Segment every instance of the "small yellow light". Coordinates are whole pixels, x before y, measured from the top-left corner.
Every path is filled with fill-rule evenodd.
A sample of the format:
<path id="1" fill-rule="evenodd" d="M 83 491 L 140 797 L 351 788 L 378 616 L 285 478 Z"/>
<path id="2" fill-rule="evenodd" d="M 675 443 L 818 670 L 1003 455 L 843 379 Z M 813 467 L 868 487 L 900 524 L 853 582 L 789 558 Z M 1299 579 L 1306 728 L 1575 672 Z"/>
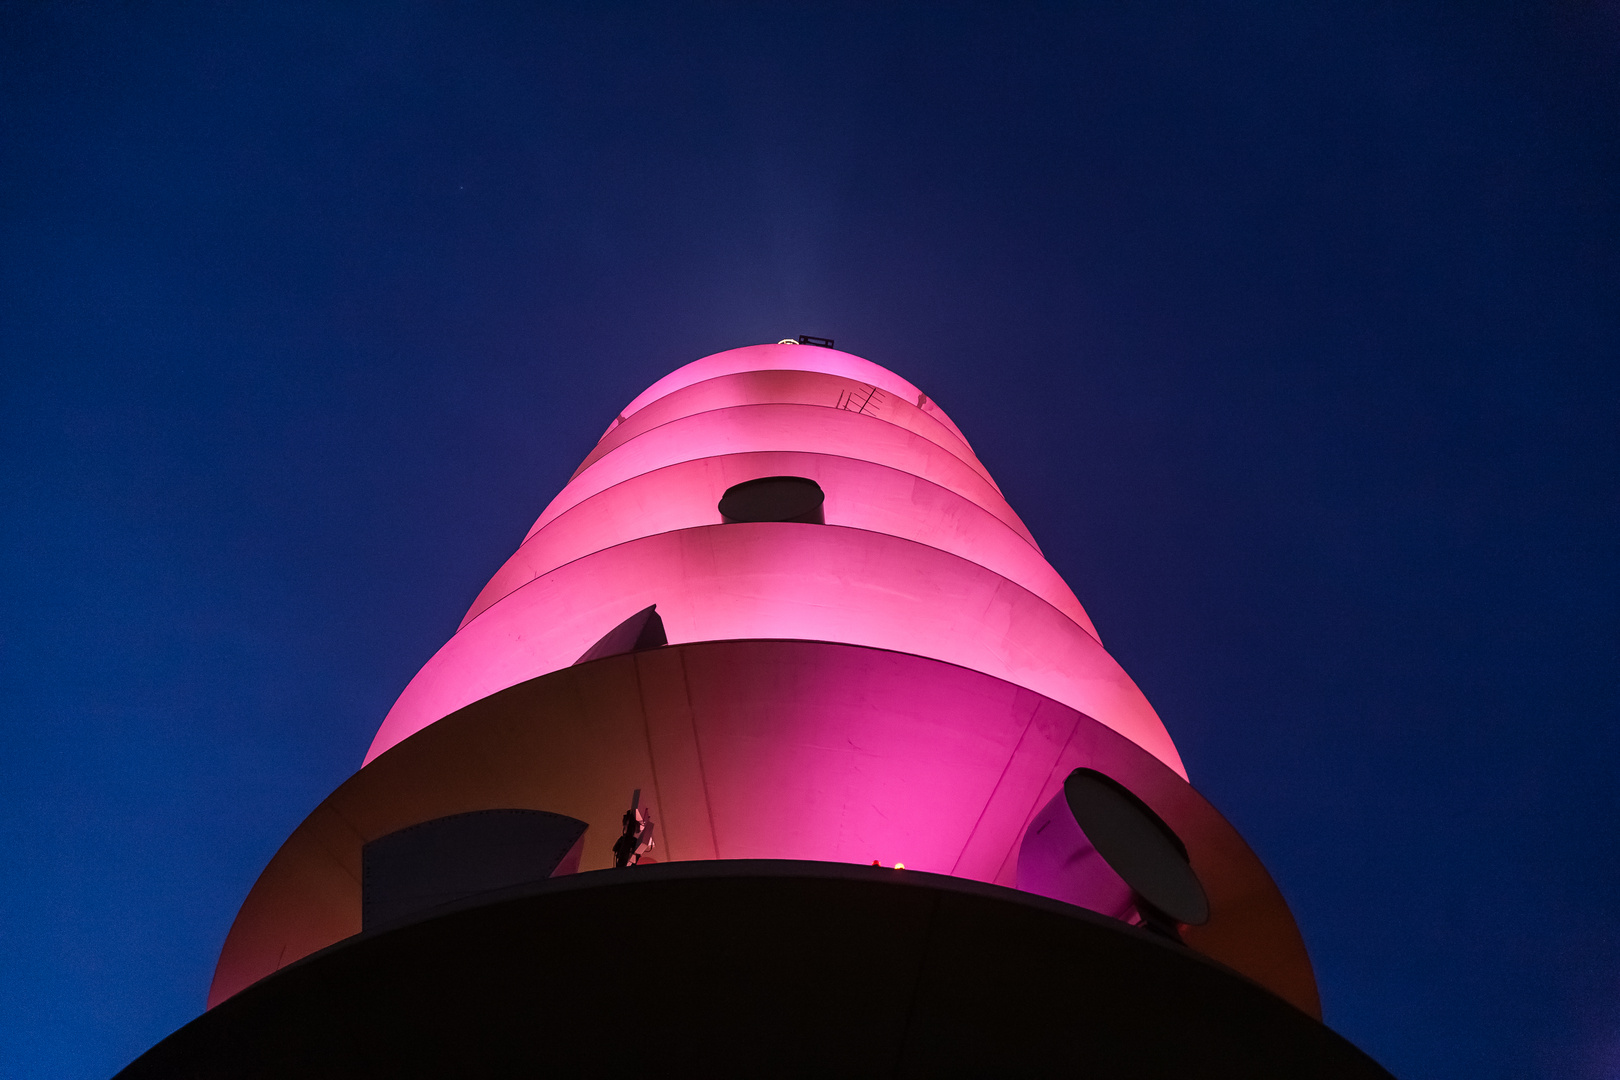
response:
<path id="1" fill-rule="evenodd" d="M 905 869 L 905 864 L 901 862 L 894 863 L 894 869 Z"/>

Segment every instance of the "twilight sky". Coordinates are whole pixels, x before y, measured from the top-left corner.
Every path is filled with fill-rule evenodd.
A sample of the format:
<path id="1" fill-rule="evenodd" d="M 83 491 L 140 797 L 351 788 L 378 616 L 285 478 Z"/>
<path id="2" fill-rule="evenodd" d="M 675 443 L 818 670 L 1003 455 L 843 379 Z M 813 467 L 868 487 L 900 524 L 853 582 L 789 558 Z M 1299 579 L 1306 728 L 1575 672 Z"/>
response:
<path id="1" fill-rule="evenodd" d="M 1617 728 L 1617 368 L 1620 364 L 1620 7 L 1610 3 L 1017 5 L 276 3 L 0 3 L 0 1076 L 103 1079 L 200 1010 L 220 942 L 250 884 L 288 832 L 357 765 L 388 707 L 621 407 L 658 376 L 704 353 L 804 333 L 826 336 L 920 384 L 958 423 L 1178 741 L 1194 783 L 1244 832 L 1288 897 L 1313 955 L 1328 1021 L 1404 1079 L 1620 1078 L 1620 732 Z"/>

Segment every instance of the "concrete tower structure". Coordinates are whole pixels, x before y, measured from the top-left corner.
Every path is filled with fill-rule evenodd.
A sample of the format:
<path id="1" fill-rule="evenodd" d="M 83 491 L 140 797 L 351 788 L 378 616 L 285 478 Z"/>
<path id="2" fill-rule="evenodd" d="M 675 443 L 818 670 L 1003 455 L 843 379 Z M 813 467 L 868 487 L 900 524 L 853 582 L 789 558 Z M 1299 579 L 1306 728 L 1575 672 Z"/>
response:
<path id="1" fill-rule="evenodd" d="M 912 1075 L 1068 1072 L 1104 1076 L 1385 1076 L 1377 1066 L 1323 1026 L 1308 957 L 1283 897 L 1241 837 L 1190 785 L 1171 737 L 950 418 L 918 388 L 872 362 L 816 344 L 780 343 L 709 355 L 661 379 L 626 407 L 386 716 L 360 770 L 317 807 L 273 858 L 243 904 L 220 955 L 206 1013 L 130 1066 L 128 1076 L 400 1076 L 675 1071 Z"/>

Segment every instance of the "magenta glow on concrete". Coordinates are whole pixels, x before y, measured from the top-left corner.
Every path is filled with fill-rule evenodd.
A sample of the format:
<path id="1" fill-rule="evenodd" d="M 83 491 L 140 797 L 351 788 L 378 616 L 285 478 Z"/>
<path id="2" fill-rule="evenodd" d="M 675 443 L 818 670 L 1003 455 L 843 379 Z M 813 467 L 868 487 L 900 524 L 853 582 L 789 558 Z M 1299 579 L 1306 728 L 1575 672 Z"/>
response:
<path id="1" fill-rule="evenodd" d="M 491 693 L 569 664 L 607 630 L 636 609 L 656 603 L 672 641 L 771 638 L 840 641 L 941 659 L 1028 687 L 1096 718 L 1181 771 L 1179 756 L 1150 704 L 1098 642 L 1095 628 L 952 423 L 917 388 L 861 358 L 808 346 L 758 346 L 705 357 L 666 378 L 632 402 L 541 516 L 518 551 L 482 590 L 457 633 L 407 687 L 381 727 L 366 761 L 427 725 Z M 720 526 L 716 504 L 727 487 L 763 475 L 808 475 L 827 493 L 825 526 Z"/>
<path id="2" fill-rule="evenodd" d="M 574 472 L 575 477 L 612 450 L 651 429 L 682 418 L 740 405 L 797 404 L 833 408 L 879 419 L 917 433 L 962 460 L 999 492 L 999 487 L 965 442 L 944 424 L 913 404 L 851 379 L 815 372 L 791 371 L 761 371 L 722 376 L 682 388 L 650 404 L 611 429 Z"/>
<path id="3" fill-rule="evenodd" d="M 607 867 L 627 791 L 640 789 L 659 826 L 661 859 L 795 859 L 883 863 L 1019 886 L 1129 920 L 1135 915 L 1129 888 L 1071 837 L 1051 837 L 1054 858 L 1019 863 L 1019 841 L 1074 767 L 1093 765 L 1133 789 L 1180 832 L 1220 917 L 1188 932 L 1188 943 L 1314 1008 L 1314 984 L 1290 916 L 1252 853 L 1187 784 L 1180 755 L 1147 698 L 1100 643 L 1091 621 L 949 418 L 912 385 L 864 359 L 817 347 L 762 345 L 706 357 L 661 380 L 627 407 L 473 603 L 457 633 L 420 669 L 389 712 L 358 772 L 293 835 L 253 889 L 223 952 L 213 1000 L 355 931 L 358 853 L 365 839 L 444 814 L 504 806 L 551 810 L 589 822 L 583 867 Z M 730 486 L 765 476 L 805 476 L 825 491 L 824 523 L 722 523 L 717 504 Z M 575 663 L 610 628 L 656 603 L 670 646 Z"/>
<path id="4" fill-rule="evenodd" d="M 1211 903 L 1211 921 L 1184 933 L 1187 944 L 1315 1011 L 1315 984 L 1291 915 L 1252 851 L 1188 784 L 1176 747 L 1146 697 L 1100 643 L 1090 620 L 949 418 L 910 383 L 861 358 L 817 347 L 764 345 L 708 356 L 664 378 L 630 404 L 477 598 L 459 629 L 410 681 L 379 729 L 362 767 L 302 824 L 256 882 L 223 948 L 210 1005 L 285 965 L 359 931 L 360 857 L 366 841 L 445 814 L 506 807 L 541 809 L 588 821 L 581 868 L 607 869 L 628 791 L 639 789 L 659 828 L 660 859 L 818 859 L 894 865 L 1012 885 L 1132 921 L 1133 895 L 1064 812 L 1073 832 L 1019 845 L 1075 767 L 1092 766 L 1129 787 L 1180 834 Z M 765 476 L 805 476 L 825 491 L 824 523 L 721 523 L 717 504 L 730 486 Z M 670 645 L 575 663 L 606 631 L 656 603 Z"/>
<path id="5" fill-rule="evenodd" d="M 1094 636 L 1098 635 L 1079 601 L 1055 570 L 1009 525 L 971 501 L 919 477 L 857 458 L 792 452 L 760 452 L 709 457 L 672 465 L 625 480 L 580 502 L 531 535 L 483 589 L 463 620 L 464 625 L 496 602 L 533 579 L 596 551 L 656 533 L 721 523 L 717 503 L 728 487 L 762 476 L 793 475 L 814 479 L 826 493 L 824 511 L 827 523 L 869 530 L 921 543 L 963 557 L 1037 594 Z"/>
<path id="6" fill-rule="evenodd" d="M 1209 897 L 1211 919 L 1187 933 L 1188 944 L 1312 1010 L 1316 1001 L 1307 958 L 1282 898 L 1242 839 L 1188 784 L 1140 746 L 1070 708 L 1007 681 L 912 654 L 801 640 L 731 641 L 673 645 L 568 667 L 491 696 L 397 744 L 343 784 L 295 831 L 254 886 L 222 950 L 210 1004 L 298 959 L 360 931 L 361 845 L 394 830 L 443 815 L 500 807 L 544 809 L 589 822 L 580 869 L 609 868 L 627 792 L 639 788 L 659 827 L 661 858 L 672 860 L 779 858 L 891 864 L 1013 886 L 1021 837 L 1078 763 L 1102 771 L 1129 787 L 1179 834 Z M 1114 915 L 1106 897 L 1081 897 Z"/>
<path id="7" fill-rule="evenodd" d="M 656 602 L 672 642 L 749 638 L 788 638 L 844 642 L 932 657 L 1011 681 L 1077 709 L 1126 736 L 1184 776 L 1181 760 L 1159 719 L 1140 691 L 1102 646 L 1065 614 L 1029 591 L 968 560 L 898 537 L 838 526 L 770 523 L 707 526 L 644 537 L 576 560 L 523 586 L 468 623 L 432 658 L 401 695 L 375 739 L 367 760 L 456 709 L 518 682 L 569 665 L 602 634 L 636 610 Z"/>
<path id="8" fill-rule="evenodd" d="M 659 380 L 632 401 L 621 413 L 615 424 L 627 418 L 654 401 L 686 386 L 720 376 L 751 371 L 778 370 L 801 370 L 837 375 L 871 385 L 916 404 L 943 423 L 966 444 L 966 438 L 944 412 L 917 387 L 885 368 L 855 355 L 813 346 L 764 344 L 729 350 L 693 361 Z"/>
<path id="9" fill-rule="evenodd" d="M 654 428 L 610 451 L 572 479 L 542 513 L 529 535 L 586 498 L 630 478 L 675 463 L 728 454 L 768 451 L 791 451 L 856 457 L 915 475 L 963 496 L 1003 520 L 1039 551 L 1027 529 L 993 485 L 960 458 L 914 432 L 879 419 L 832 408 L 798 404 L 759 404 L 724 408 L 679 419 Z"/>

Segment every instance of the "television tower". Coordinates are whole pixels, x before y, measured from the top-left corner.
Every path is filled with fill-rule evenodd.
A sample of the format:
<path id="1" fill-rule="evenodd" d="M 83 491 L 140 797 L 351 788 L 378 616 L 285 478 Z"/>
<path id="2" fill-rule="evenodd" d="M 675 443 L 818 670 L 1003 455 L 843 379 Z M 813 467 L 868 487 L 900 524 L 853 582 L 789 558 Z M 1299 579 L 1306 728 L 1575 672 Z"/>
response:
<path id="1" fill-rule="evenodd" d="M 948 415 L 911 383 L 822 339 L 805 338 L 708 355 L 662 378 L 625 408 L 387 714 L 362 765 L 293 832 L 254 884 L 225 940 L 204 1013 L 127 1067 L 123 1077 L 371 1077 L 681 1073 L 899 1076 L 1055 1074 L 1113 1077 L 1388 1077 L 1376 1063 L 1323 1025 L 1309 958 L 1282 895 L 1235 829 L 1191 786 L 1170 735 Z"/>

